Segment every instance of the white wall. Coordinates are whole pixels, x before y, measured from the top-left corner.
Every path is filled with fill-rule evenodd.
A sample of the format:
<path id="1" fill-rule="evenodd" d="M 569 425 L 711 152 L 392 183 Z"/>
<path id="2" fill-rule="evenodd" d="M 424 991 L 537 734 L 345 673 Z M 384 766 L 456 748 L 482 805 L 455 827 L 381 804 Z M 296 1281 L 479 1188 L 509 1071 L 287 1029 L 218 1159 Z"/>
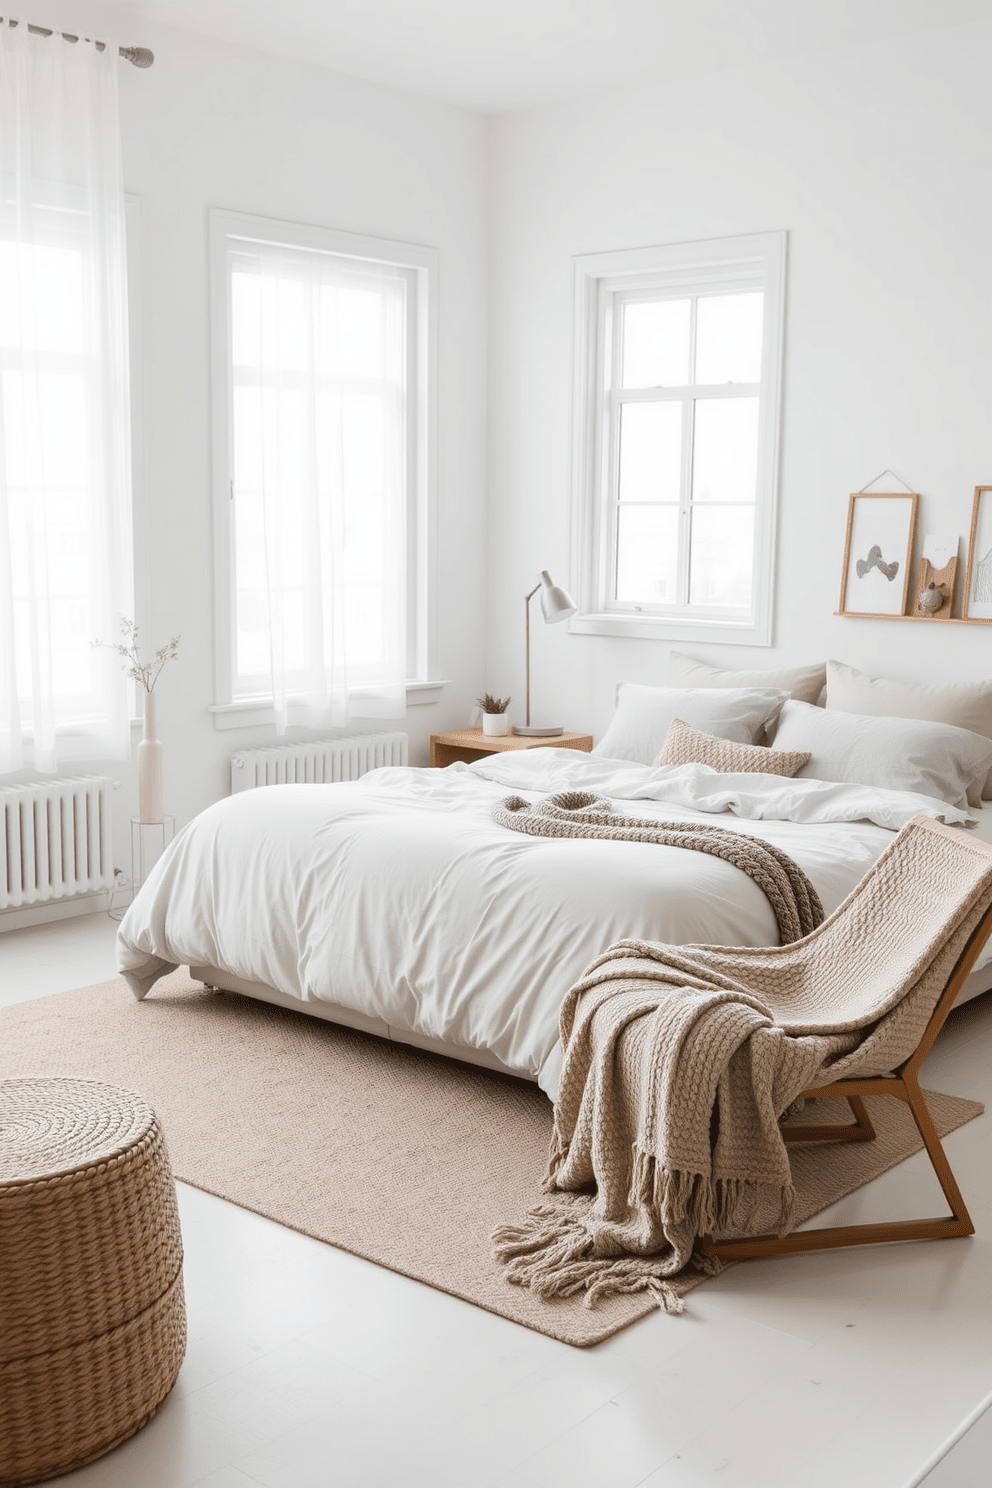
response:
<path id="1" fill-rule="evenodd" d="M 687 644 L 683 648 L 725 666 L 756 667 L 837 658 L 876 673 L 929 679 L 992 676 L 992 629 L 836 618 L 848 497 L 889 466 L 921 494 L 920 533 L 946 527 L 967 538 L 974 485 L 992 483 L 992 142 L 983 99 L 992 56 L 992 26 L 983 24 L 911 36 L 893 45 L 873 45 L 633 92 L 616 93 L 494 120 L 492 170 L 490 619 L 487 685 L 523 701 L 523 596 L 543 566 L 565 583 L 569 570 L 571 327 L 570 259 L 577 254 L 779 229 L 789 230 L 781 486 L 774 643 L 770 649 Z M 669 643 L 570 635 L 537 623 L 534 632 L 533 712 L 600 734 L 609 720 L 617 680 L 665 683 Z"/>
<path id="2" fill-rule="evenodd" d="M 427 244 L 441 250 L 436 675 L 454 679 L 439 705 L 409 710 L 413 762 L 425 762 L 428 733 L 463 723 L 477 691 L 512 692 L 516 717 L 523 708 L 523 596 L 543 566 L 568 583 L 571 350 L 570 260 L 574 254 L 781 228 L 790 232 L 775 639 L 773 648 L 691 647 L 720 664 L 757 666 L 835 657 L 880 673 L 936 678 L 992 675 L 992 630 L 836 618 L 848 493 L 890 466 L 922 493 L 921 528 L 967 532 L 973 485 L 992 482 L 988 409 L 992 404 L 992 140 L 984 116 L 992 25 L 973 25 L 635 92 L 627 91 L 492 119 L 336 74 L 142 23 L 122 34 L 119 9 L 55 0 L 44 18 L 153 47 L 157 61 L 146 73 L 121 64 L 125 187 L 141 201 L 140 285 L 137 299 L 140 462 L 137 514 L 148 562 L 137 580 L 146 639 L 154 645 L 181 631 L 182 657 L 159 681 L 167 807 L 181 823 L 227 791 L 227 761 L 235 748 L 276 742 L 270 730 L 216 731 L 206 708 L 213 700 L 207 208 L 214 205 Z M 535 624 L 534 713 L 602 733 L 618 679 L 665 680 L 669 643 L 574 636 Z M 130 871 L 129 817 L 137 801 L 133 766 L 109 765 L 121 782 L 117 845 L 121 867 Z"/>
<path id="3" fill-rule="evenodd" d="M 120 63 L 125 188 L 140 199 L 140 285 L 134 311 L 140 348 L 134 375 L 139 394 L 140 465 L 135 511 L 147 561 L 137 577 L 139 613 L 150 646 L 181 632 L 181 657 L 164 671 L 158 685 L 160 733 L 164 743 L 166 809 L 181 823 L 228 791 L 228 758 L 237 748 L 277 742 L 271 728 L 216 732 L 207 708 L 214 700 L 208 268 L 208 207 L 218 206 L 427 245 L 440 250 L 438 402 L 436 676 L 455 680 L 438 705 L 409 709 L 412 761 L 426 763 L 428 733 L 465 722 L 475 693 L 484 686 L 486 291 L 487 255 L 487 126 L 484 118 L 450 106 L 171 30 L 133 22 L 124 35 L 120 14 L 74 3 L 52 8 L 44 18 L 153 48 L 156 63 L 148 72 Z M 116 848 L 121 868 L 130 873 L 129 815 L 137 808 L 134 767 L 108 766 L 121 785 Z"/>

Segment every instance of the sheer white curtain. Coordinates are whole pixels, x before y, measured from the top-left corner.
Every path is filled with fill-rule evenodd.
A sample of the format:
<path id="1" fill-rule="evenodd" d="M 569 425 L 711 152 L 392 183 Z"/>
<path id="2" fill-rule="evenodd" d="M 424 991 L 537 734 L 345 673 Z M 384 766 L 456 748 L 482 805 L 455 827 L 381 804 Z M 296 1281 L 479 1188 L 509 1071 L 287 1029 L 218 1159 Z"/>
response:
<path id="1" fill-rule="evenodd" d="M 115 641 L 121 615 L 133 613 L 125 222 L 117 102 L 118 48 L 30 35 L 23 20 L 14 30 L 0 23 L 0 598 L 0 773 L 33 764 L 37 770 L 55 771 L 60 761 L 126 757 L 129 750 L 127 682 L 114 652 L 91 647 L 91 640 Z"/>
<path id="2" fill-rule="evenodd" d="M 404 717 L 407 667 L 406 523 L 408 468 L 408 311 L 412 281 L 403 269 L 320 251 L 240 241 L 229 246 L 234 502 L 234 698 L 273 697 L 278 734 L 291 722 L 343 727 L 354 717 Z"/>

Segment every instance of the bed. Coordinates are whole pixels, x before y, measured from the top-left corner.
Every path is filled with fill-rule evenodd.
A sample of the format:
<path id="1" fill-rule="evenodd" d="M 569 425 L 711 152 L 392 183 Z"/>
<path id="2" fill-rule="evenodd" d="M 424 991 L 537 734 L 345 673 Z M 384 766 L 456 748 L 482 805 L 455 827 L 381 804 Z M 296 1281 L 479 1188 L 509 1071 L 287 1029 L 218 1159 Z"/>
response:
<path id="1" fill-rule="evenodd" d="M 953 723 L 863 714 L 813 704 L 786 687 L 704 684 L 678 688 L 621 687 L 614 722 L 592 756 L 552 747 L 499 755 L 444 770 L 386 767 L 347 784 L 267 786 L 217 802 L 188 825 L 163 854 L 120 925 L 119 967 L 138 998 L 179 964 L 210 986 L 262 999 L 536 1081 L 553 1099 L 559 1074 L 558 1009 L 564 994 L 589 962 L 620 938 L 733 945 L 777 944 L 778 934 L 770 903 L 750 877 L 722 859 L 653 843 L 532 838 L 495 823 L 492 809 L 512 794 L 532 803 L 566 790 L 608 799 L 618 813 L 656 822 L 704 822 L 763 839 L 788 853 L 813 882 L 827 915 L 843 900 L 903 823 L 922 813 L 992 839 L 992 811 L 980 803 L 992 769 L 992 739 Z M 989 959 L 972 976 L 966 996 L 992 987 Z"/>

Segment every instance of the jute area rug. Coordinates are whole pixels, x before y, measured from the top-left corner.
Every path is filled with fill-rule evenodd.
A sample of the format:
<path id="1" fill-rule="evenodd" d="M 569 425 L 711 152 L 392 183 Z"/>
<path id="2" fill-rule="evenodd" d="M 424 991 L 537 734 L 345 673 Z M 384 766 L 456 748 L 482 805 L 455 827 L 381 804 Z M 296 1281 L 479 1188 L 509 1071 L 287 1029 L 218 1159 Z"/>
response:
<path id="1" fill-rule="evenodd" d="M 546 1303 L 507 1283 L 490 1254 L 490 1231 L 539 1203 L 551 1127 L 551 1105 L 538 1088 L 379 1040 L 238 996 L 209 993 L 181 971 L 159 982 L 145 1001 L 137 1003 L 121 979 L 0 1009 L 0 1076 L 55 1075 L 100 1079 L 139 1091 L 161 1119 L 176 1177 L 210 1193 L 570 1344 L 584 1347 L 602 1340 L 654 1309 L 646 1296 L 608 1299 L 589 1310 L 578 1298 Z M 921 1148 L 903 1103 L 875 1097 L 870 1110 L 880 1136 L 877 1142 L 792 1151 L 800 1223 Z M 981 1113 L 979 1103 L 937 1094 L 929 1102 L 942 1135 Z"/>

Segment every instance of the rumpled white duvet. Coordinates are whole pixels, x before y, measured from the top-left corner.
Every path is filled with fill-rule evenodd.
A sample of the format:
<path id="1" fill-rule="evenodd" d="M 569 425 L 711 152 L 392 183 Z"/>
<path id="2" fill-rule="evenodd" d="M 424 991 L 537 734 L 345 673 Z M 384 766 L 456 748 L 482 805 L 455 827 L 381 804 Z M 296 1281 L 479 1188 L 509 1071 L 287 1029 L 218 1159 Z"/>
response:
<path id="1" fill-rule="evenodd" d="M 565 750 L 547 748 L 501 754 L 448 769 L 384 768 L 348 784 L 264 787 L 239 794 L 208 808 L 182 831 L 160 859 L 120 925 L 117 963 L 137 997 L 179 964 L 210 965 L 306 1001 L 324 999 L 458 1048 L 486 1050 L 554 1095 L 559 1071 L 558 1012 L 563 995 L 590 962 L 616 940 L 632 937 L 661 942 L 763 945 L 778 943 L 774 916 L 764 894 L 742 871 L 712 856 L 657 844 L 527 837 L 493 824 L 490 806 L 512 792 L 534 800 L 563 789 L 589 790 L 610 798 L 621 813 L 657 820 L 714 822 L 764 838 L 790 854 L 816 886 L 828 915 L 847 895 L 901 825 L 919 813 L 966 825 L 975 818 L 929 797 L 866 787 L 749 774 L 725 775 L 701 765 L 657 769 Z"/>

